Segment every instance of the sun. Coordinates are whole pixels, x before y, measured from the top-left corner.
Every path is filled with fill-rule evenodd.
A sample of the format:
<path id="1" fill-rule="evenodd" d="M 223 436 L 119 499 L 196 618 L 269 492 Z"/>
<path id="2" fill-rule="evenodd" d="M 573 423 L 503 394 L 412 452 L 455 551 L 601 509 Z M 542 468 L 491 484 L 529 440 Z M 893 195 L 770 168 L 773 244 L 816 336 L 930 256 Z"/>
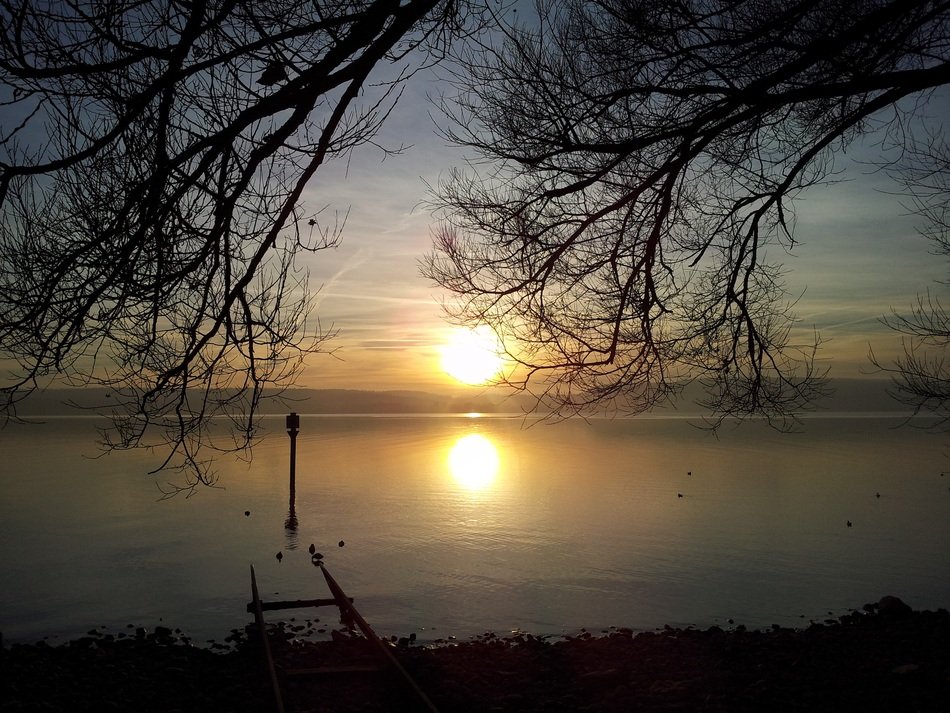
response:
<path id="1" fill-rule="evenodd" d="M 504 348 L 494 331 L 485 324 L 475 328 L 457 328 L 452 332 L 448 341 L 441 349 L 441 365 L 444 372 L 461 382 L 471 385 L 481 385 L 490 381 L 500 373 L 504 365 Z"/>

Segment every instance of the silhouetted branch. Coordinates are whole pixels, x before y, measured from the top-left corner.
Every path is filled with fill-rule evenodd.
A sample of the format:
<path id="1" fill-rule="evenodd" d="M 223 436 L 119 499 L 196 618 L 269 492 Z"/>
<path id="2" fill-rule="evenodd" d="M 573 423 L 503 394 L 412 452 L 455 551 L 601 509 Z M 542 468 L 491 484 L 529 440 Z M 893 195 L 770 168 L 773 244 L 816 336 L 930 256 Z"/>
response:
<path id="1" fill-rule="evenodd" d="M 453 174 L 434 189 L 433 203 L 443 219 L 423 272 L 455 296 L 447 311 L 458 322 L 490 324 L 506 342 L 519 367 L 508 381 L 551 402 L 563 414 L 606 407 L 634 413 L 653 407 L 697 379 L 706 386 L 714 422 L 726 416 L 761 415 L 784 427 L 823 390 L 824 371 L 816 363 L 818 335 L 799 336 L 777 260 L 795 244 L 793 198 L 834 175 L 834 153 L 867 132 L 884 128 L 899 133 L 915 108 L 902 100 L 950 82 L 947 36 L 950 2 L 826 1 L 675 3 L 623 0 L 545 2 L 538 2 L 538 21 L 506 26 L 504 40 L 463 47 L 452 79 L 457 94 L 443 98 L 442 108 L 453 121 L 447 137 L 477 154 L 470 170 Z"/>
<path id="2" fill-rule="evenodd" d="M 950 345 L 950 313 L 933 290 L 945 287 L 947 282 L 943 281 L 918 298 L 907 313 L 893 311 L 891 315 L 882 319 L 883 323 L 902 336 L 902 355 L 891 364 L 882 362 L 871 351 L 870 360 L 878 370 L 889 375 L 892 382 L 890 393 L 894 398 L 912 408 L 915 415 L 924 414 L 936 417 L 933 427 L 944 431 L 950 423 L 950 365 L 947 361 L 947 352 Z M 950 255 L 950 146 L 944 138 L 941 124 L 908 142 L 899 159 L 891 169 L 902 185 L 908 198 L 909 208 L 924 220 L 918 231 L 933 244 L 933 253 L 944 260 Z"/>
<path id="3" fill-rule="evenodd" d="M 324 163 L 372 140 L 409 77 L 444 54 L 453 38 L 471 30 L 481 11 L 463 0 L 348 0 L 344 2 L 200 0 L 186 3 L 148 2 L 0 4 L 0 97 L 5 117 L 0 136 L 0 355 L 5 367 L 0 406 L 7 418 L 16 418 L 16 404 L 54 379 L 112 387 L 113 426 L 103 440 L 108 448 L 167 445 L 163 466 L 185 467 L 201 482 L 213 479 L 207 467 L 214 449 L 246 449 L 256 431 L 254 414 L 265 387 L 278 391 L 294 381 L 306 356 L 324 350 L 332 333 L 307 322 L 312 304 L 307 275 L 295 265 L 298 255 L 336 246 L 342 225 L 325 226 L 299 202 L 304 187 Z M 211 423 L 217 415 L 227 416 L 231 429 Z"/>

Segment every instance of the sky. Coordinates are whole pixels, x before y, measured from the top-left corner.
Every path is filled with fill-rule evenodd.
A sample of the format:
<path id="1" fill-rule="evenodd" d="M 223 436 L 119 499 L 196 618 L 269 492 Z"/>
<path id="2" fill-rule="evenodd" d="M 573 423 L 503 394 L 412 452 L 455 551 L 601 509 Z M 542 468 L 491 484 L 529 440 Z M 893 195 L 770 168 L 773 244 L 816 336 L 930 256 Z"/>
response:
<path id="1" fill-rule="evenodd" d="M 335 352 L 311 359 L 298 385 L 321 388 L 409 389 L 458 389 L 459 383 L 441 371 L 439 347 L 448 341 L 452 328 L 442 319 L 441 300 L 445 297 L 420 275 L 420 261 L 430 247 L 433 220 L 424 205 L 427 187 L 463 161 L 463 154 L 437 135 L 427 91 L 437 89 L 432 78 L 418 78 L 407 89 L 377 140 L 385 147 L 410 146 L 405 152 L 392 157 L 371 146 L 357 149 L 348 161 L 323 166 L 302 197 L 307 206 L 328 206 L 348 216 L 339 247 L 307 256 L 303 261 L 311 274 L 311 290 L 318 290 L 316 315 L 324 329 L 335 328 L 340 331 L 328 346 Z"/>
<path id="2" fill-rule="evenodd" d="M 433 220 L 423 205 L 427 184 L 434 184 L 454 167 L 462 167 L 466 156 L 437 135 L 435 110 L 425 96 L 440 90 L 439 81 L 427 76 L 412 82 L 379 138 L 384 145 L 413 144 L 403 155 L 384 157 L 370 146 L 356 151 L 347 164 L 330 165 L 310 186 L 304 201 L 313 206 L 328 204 L 350 212 L 340 247 L 308 258 L 312 288 L 321 287 L 317 313 L 322 325 L 338 329 L 333 356 L 320 355 L 310 361 L 299 385 L 322 388 L 413 389 L 434 390 L 460 386 L 439 367 L 439 347 L 446 341 L 450 326 L 443 320 L 439 302 L 447 296 L 420 275 L 419 260 L 430 247 Z M 811 189 L 796 200 L 796 248 L 783 258 L 790 296 L 799 298 L 795 310 L 800 320 L 796 328 L 803 340 L 811 340 L 816 329 L 822 340 L 819 358 L 831 377 L 849 378 L 873 375 L 868 350 L 887 360 L 899 354 L 901 338 L 881 325 L 880 318 L 894 309 L 907 311 L 918 293 L 940 288 L 934 283 L 947 277 L 947 264 L 915 230 L 920 220 L 907 212 L 892 180 L 865 162 L 880 152 L 872 137 L 837 158 L 838 183 Z"/>
<path id="3" fill-rule="evenodd" d="M 450 339 L 451 327 L 444 320 L 440 304 L 447 296 L 421 276 L 419 262 L 430 248 L 434 221 L 425 208 L 426 185 L 434 185 L 454 168 L 463 166 L 467 155 L 441 137 L 437 131 L 438 111 L 429 98 L 446 89 L 433 73 L 423 72 L 411 80 L 376 140 L 389 148 L 409 146 L 401 155 L 388 155 L 371 145 L 356 148 L 350 157 L 323 166 L 302 196 L 307 212 L 327 206 L 322 218 L 349 212 L 340 246 L 303 257 L 301 265 L 309 271 L 311 290 L 318 291 L 314 316 L 323 329 L 339 332 L 327 345 L 334 353 L 311 356 L 298 382 L 301 387 L 388 390 L 469 391 L 483 387 L 465 387 L 440 369 L 440 347 Z M 858 377 L 870 374 L 869 348 L 885 361 L 900 354 L 900 338 L 879 323 L 892 309 L 907 310 L 917 297 L 947 276 L 946 263 L 915 230 L 918 219 L 906 212 L 889 177 L 863 162 L 879 154 L 874 136 L 838 158 L 840 184 L 812 188 L 796 201 L 796 249 L 783 258 L 789 294 L 798 298 L 796 333 L 807 342 L 817 330 L 823 343 L 818 356 L 832 377 Z M 950 92 L 940 102 L 950 116 Z"/>

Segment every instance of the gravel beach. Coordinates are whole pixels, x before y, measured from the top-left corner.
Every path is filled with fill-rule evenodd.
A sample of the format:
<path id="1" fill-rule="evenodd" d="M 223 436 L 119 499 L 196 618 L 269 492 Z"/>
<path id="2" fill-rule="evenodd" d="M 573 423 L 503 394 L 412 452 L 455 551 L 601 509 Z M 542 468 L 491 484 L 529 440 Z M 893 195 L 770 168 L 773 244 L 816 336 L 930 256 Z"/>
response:
<path id="1" fill-rule="evenodd" d="M 547 640 L 526 634 L 501 637 L 489 633 L 471 640 L 424 647 L 404 640 L 393 645 L 396 656 L 442 713 L 505 711 L 643 711 L 781 711 L 950 712 L 950 615 L 946 610 L 916 612 L 892 597 L 853 613 L 803 628 L 748 631 L 743 628 L 665 629 L 637 634 L 624 628 Z M 5 646 L 1 658 L 0 711 L 195 711 L 269 711 L 275 708 L 257 637 L 233 636 L 227 651 L 190 646 L 169 629 L 117 637 L 100 632 L 57 647 L 42 644 Z M 342 713 L 414 710 L 413 703 L 395 678 L 375 672 L 284 678 L 283 691 L 287 710 Z M 286 667 L 342 666 L 371 660 L 364 640 L 336 632 L 331 642 L 296 641 L 291 626 L 275 626 L 270 640 L 276 657 Z"/>

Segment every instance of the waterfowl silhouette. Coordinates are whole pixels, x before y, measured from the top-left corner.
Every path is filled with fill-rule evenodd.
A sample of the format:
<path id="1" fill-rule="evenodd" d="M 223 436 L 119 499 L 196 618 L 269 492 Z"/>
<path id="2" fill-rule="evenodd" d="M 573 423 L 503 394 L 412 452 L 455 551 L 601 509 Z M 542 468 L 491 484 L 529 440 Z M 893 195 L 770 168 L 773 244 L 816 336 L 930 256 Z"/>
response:
<path id="1" fill-rule="evenodd" d="M 281 560 L 282 562 L 283 556 L 282 551 L 278 551 L 276 554 L 276 558 L 280 564 Z"/>

